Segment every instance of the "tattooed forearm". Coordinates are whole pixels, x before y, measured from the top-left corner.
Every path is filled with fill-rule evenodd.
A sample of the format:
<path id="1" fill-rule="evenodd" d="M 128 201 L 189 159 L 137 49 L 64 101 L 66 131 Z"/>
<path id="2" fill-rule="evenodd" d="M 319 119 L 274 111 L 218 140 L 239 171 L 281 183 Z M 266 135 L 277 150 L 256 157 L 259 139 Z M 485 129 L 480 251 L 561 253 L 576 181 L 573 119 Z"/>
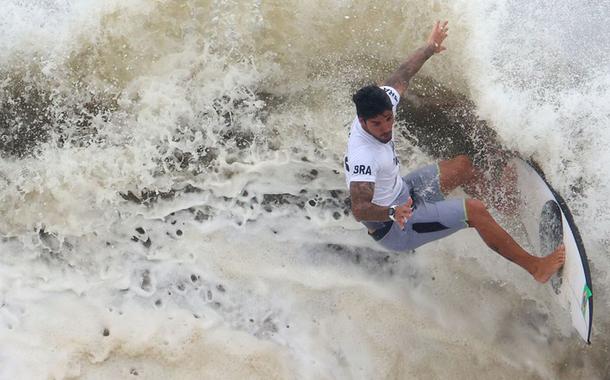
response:
<path id="1" fill-rule="evenodd" d="M 384 207 L 373 204 L 372 201 L 374 193 L 374 183 L 370 182 L 351 182 L 350 187 L 350 191 L 352 202 L 352 212 L 357 221 L 386 221 L 390 220 L 388 216 L 388 207 Z"/>
<path id="2" fill-rule="evenodd" d="M 420 69 L 425 62 L 435 53 L 435 46 L 432 44 L 428 44 L 416 50 L 390 77 L 384 84 L 393 87 L 402 95 L 407 88 L 410 80 Z"/>

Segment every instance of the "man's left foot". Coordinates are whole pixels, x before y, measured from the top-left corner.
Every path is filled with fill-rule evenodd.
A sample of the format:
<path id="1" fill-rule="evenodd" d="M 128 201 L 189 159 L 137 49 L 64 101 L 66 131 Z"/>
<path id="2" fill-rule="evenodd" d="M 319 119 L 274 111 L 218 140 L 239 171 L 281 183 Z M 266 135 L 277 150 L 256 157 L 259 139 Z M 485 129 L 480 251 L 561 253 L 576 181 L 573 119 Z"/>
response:
<path id="1" fill-rule="evenodd" d="M 536 268 L 532 274 L 536 280 L 541 283 L 546 283 L 552 276 L 555 273 L 562 267 L 565 261 L 565 246 L 562 244 L 560 244 L 553 253 L 543 258 L 540 258 Z"/>

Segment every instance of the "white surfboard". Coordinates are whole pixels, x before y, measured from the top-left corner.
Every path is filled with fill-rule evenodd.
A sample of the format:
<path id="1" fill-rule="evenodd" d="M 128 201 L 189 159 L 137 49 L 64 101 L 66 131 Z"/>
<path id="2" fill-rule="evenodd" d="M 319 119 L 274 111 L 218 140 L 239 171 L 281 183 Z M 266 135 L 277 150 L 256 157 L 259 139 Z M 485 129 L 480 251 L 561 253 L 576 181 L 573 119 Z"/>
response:
<path id="1" fill-rule="evenodd" d="M 588 261 L 580 234 L 569 209 L 565 201 L 547 182 L 542 171 L 534 164 L 515 157 L 510 163 L 516 170 L 520 201 L 520 216 L 534 250 L 533 254 L 545 256 L 552 252 L 562 240 L 566 251 L 566 259 L 563 268 L 551 278 L 550 283 L 557 299 L 570 313 L 573 325 L 581 337 L 590 345 L 591 329 L 593 313 L 592 281 Z"/>

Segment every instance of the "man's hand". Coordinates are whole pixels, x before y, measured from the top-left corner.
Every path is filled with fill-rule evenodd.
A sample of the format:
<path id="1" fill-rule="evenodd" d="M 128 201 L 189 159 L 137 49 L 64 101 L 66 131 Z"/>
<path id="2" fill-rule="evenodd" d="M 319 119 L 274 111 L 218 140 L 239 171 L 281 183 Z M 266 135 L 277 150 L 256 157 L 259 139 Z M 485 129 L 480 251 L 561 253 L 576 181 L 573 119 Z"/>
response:
<path id="1" fill-rule="evenodd" d="M 412 214 L 412 209 L 413 201 L 410 196 L 405 204 L 400 205 L 396 207 L 395 215 L 394 216 L 395 222 L 399 225 L 401 229 L 404 229 L 405 224 L 407 220 L 411 218 Z"/>
<path id="2" fill-rule="evenodd" d="M 384 84 L 397 90 L 402 97 L 408 86 L 410 80 L 420 69 L 424 63 L 433 55 L 447 49 L 442 44 L 447 35 L 448 28 L 447 27 L 448 21 L 441 22 L 437 21 L 433 27 L 425 45 L 421 47 L 411 54 L 407 60 L 392 74 Z"/>
<path id="3" fill-rule="evenodd" d="M 380 206 L 372 203 L 375 183 L 371 182 L 365 182 L 353 181 L 350 185 L 350 193 L 352 202 L 352 212 L 357 221 L 378 221 L 382 222 L 389 221 L 389 208 L 386 206 Z M 412 215 L 412 210 L 413 200 L 409 197 L 406 203 L 397 206 L 394 215 L 394 221 L 403 229 L 406 222 Z"/>
<path id="4" fill-rule="evenodd" d="M 448 21 L 444 21 L 441 25 L 441 21 L 437 21 L 433 27 L 431 32 L 426 42 L 434 46 L 434 53 L 439 53 L 447 49 L 441 45 L 447 36 L 448 28 Z"/>

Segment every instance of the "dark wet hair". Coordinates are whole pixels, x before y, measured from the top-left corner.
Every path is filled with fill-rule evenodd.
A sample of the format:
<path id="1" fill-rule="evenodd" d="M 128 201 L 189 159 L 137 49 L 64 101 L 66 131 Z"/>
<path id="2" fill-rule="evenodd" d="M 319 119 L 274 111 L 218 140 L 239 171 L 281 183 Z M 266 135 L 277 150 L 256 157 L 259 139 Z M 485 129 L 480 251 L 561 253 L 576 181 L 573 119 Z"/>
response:
<path id="1" fill-rule="evenodd" d="M 388 110 L 392 110 L 392 104 L 390 98 L 383 89 L 375 85 L 369 85 L 360 89 L 353 95 L 352 99 L 355 104 L 358 117 L 366 120 L 377 116 Z"/>

